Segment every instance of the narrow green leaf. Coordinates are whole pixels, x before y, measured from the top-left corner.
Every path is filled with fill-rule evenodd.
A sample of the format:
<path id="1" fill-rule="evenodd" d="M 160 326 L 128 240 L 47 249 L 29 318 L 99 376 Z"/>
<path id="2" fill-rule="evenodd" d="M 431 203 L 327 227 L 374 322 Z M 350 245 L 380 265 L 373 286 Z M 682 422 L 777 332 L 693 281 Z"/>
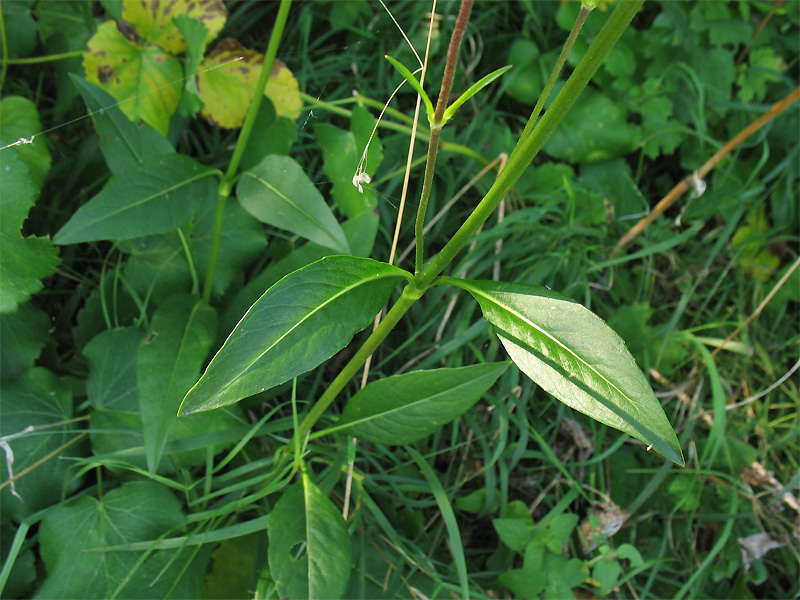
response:
<path id="1" fill-rule="evenodd" d="M 450 118 L 454 115 L 461 106 L 478 92 L 498 78 L 507 71 L 512 68 L 512 65 L 508 65 L 493 72 L 485 76 L 473 85 L 467 90 L 451 105 L 445 110 L 442 122 L 442 125 L 446 124 Z"/>
<path id="2" fill-rule="evenodd" d="M 212 177 L 217 171 L 207 167 L 184 155 L 174 153 L 156 156 L 114 178 L 102 191 L 80 208 L 56 235 L 53 241 L 57 244 L 69 244 L 100 240 L 122 240 L 162 233 L 175 229 L 188 221 L 214 192 L 215 181 Z"/>
<path id="3" fill-rule="evenodd" d="M 392 445 L 412 443 L 427 436 L 465 412 L 475 404 L 508 367 L 509 362 L 482 364 L 459 368 L 452 368 L 413 372 L 387 378 L 370 383 L 350 399 L 333 431 L 342 430 L 349 435 L 371 442 Z"/>
<path id="4" fill-rule="evenodd" d="M 137 349 L 136 370 L 139 407 L 142 419 L 145 448 L 149 472 L 155 473 L 171 429 L 177 418 L 176 413 L 182 398 L 196 380 L 207 357 L 216 333 L 216 311 L 203 301 L 188 294 L 176 294 L 159 307 L 152 319 L 149 332 Z"/>
<path id="5" fill-rule="evenodd" d="M 100 149 L 112 174 L 119 175 L 128 169 L 142 163 L 152 156 L 174 152 L 174 149 L 167 139 L 146 122 L 133 123 L 118 107 L 115 98 L 99 87 L 74 74 L 70 74 L 71 79 L 83 98 L 98 134 Z"/>
<path id="6" fill-rule="evenodd" d="M 398 61 L 389 55 L 385 55 L 385 57 L 394 67 L 410 84 L 421 97 L 426 109 L 427 117 L 430 124 L 433 124 L 434 118 L 434 109 L 430 99 L 420 84 L 408 69 Z"/>
<path id="7" fill-rule="evenodd" d="M 684 462 L 677 438 L 658 400 L 620 337 L 597 316 L 577 302 L 540 287 L 489 281 L 471 281 L 442 277 L 440 281 L 460 287 L 473 295 L 480 305 L 485 319 L 493 325 L 509 355 L 519 368 L 542 388 L 567 405 L 605 424 L 618 429 L 648 444 L 665 457 L 682 466 Z"/>
<path id="8" fill-rule="evenodd" d="M 336 505 L 303 473 L 302 481 L 295 484 L 279 499 L 270 515 L 268 526 L 269 542 L 269 566 L 281 597 L 294 599 L 339 598 L 344 594 L 352 567 L 352 547 L 345 521 Z"/>
<path id="9" fill-rule="evenodd" d="M 388 299 L 395 286 L 402 280 L 412 278 L 409 273 L 393 266 L 369 259 L 346 256 L 333 256 L 324 258 L 286 276 L 264 293 L 243 317 L 209 365 L 205 373 L 185 397 L 180 409 L 182 415 L 227 405 L 280 384 L 319 365 L 347 345 L 355 333 L 367 327 Z"/>
<path id="10" fill-rule="evenodd" d="M 271 155 L 266 157 L 249 171 L 245 171 L 236 188 L 237 196 L 241 204 L 249 213 L 263 222 L 291 232 L 324 246 L 330 247 L 345 255 L 350 253 L 346 238 L 333 213 L 315 186 L 298 163 L 288 156 Z"/>

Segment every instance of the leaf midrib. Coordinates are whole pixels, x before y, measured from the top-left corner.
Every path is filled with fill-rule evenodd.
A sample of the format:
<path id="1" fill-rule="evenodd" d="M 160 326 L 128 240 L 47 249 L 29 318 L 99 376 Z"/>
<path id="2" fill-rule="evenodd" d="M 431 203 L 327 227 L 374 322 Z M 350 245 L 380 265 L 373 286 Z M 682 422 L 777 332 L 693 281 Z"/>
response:
<path id="1" fill-rule="evenodd" d="M 588 370 L 597 375 L 601 380 L 605 382 L 623 398 L 633 403 L 633 399 L 624 393 L 617 385 L 612 382 L 600 372 L 562 342 L 517 311 L 506 305 L 501 303 L 491 296 L 467 284 L 462 287 L 474 295 L 479 295 L 500 308 L 508 312 L 527 324 L 541 334 L 554 342 L 567 354 L 575 358 L 575 360 L 584 365 Z"/>

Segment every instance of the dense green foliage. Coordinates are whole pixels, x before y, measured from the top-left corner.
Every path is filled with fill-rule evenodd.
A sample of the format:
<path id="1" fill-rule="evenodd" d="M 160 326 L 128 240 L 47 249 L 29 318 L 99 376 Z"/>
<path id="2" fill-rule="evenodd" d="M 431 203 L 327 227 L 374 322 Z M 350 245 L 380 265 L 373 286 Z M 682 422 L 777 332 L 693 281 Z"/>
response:
<path id="1" fill-rule="evenodd" d="M 284 29 L 286 2 L 175 3 L 173 15 L 142 12 L 139 2 L 3 0 L 0 117 L 0 433 L 6 466 L 0 477 L 1 597 L 399 598 L 482 597 L 792 597 L 797 595 L 800 434 L 798 367 L 800 113 L 796 102 L 743 142 L 618 256 L 611 249 L 632 225 L 735 135 L 798 87 L 800 3 L 647 1 L 582 92 L 580 82 L 618 2 L 603 2 L 590 13 L 543 108 L 541 129 L 525 127 L 581 9 L 580 2 L 476 2 L 466 30 L 455 78 L 429 196 L 422 193 L 428 135 L 459 1 L 437 3 L 409 193 L 394 267 L 389 264 L 417 93 L 405 84 L 378 121 L 384 103 L 418 62 L 389 14 L 373 0 L 318 0 L 292 3 Z M 386 3 L 421 56 L 428 38 L 430 2 Z M 448 250 L 465 220 L 495 195 L 500 206 L 460 252 Z M 428 202 L 424 258 L 449 257 L 440 278 L 436 259 L 415 272 L 414 218 L 421 196 Z M 373 318 L 387 304 L 393 308 L 372 337 Z M 360 385 L 362 359 L 371 354 L 367 384 Z M 247 115 L 258 82 L 266 90 Z"/>

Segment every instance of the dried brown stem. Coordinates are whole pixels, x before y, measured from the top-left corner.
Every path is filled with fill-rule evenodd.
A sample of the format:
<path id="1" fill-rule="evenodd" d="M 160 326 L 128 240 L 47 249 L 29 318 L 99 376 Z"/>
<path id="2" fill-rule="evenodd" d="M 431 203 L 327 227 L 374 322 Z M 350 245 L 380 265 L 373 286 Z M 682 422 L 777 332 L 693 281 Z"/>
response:
<path id="1" fill-rule="evenodd" d="M 785 98 L 771 107 L 768 111 L 745 128 L 730 140 L 718 151 L 699 169 L 691 176 L 687 177 L 677 184 L 655 207 L 652 211 L 633 226 L 617 243 L 610 254 L 613 259 L 617 254 L 662 214 L 680 197 L 690 188 L 695 177 L 702 179 L 726 156 L 741 143 L 785 110 L 800 98 L 800 88 L 797 88 Z"/>

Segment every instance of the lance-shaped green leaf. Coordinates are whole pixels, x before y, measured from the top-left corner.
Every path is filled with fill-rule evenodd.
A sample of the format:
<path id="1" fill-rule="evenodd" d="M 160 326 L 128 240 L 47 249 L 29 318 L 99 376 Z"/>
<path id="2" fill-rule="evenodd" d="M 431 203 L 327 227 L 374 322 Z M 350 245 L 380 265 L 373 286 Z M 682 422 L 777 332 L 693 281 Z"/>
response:
<path id="1" fill-rule="evenodd" d="M 542 388 L 567 405 L 605 424 L 616 428 L 648 444 L 665 457 L 682 466 L 684 462 L 677 438 L 660 404 L 621 338 L 597 316 L 580 304 L 544 288 L 490 281 L 474 281 L 443 277 L 439 280 L 467 290 L 480 304 L 485 319 L 493 325 L 509 355 L 519 368 Z"/>
<path id="2" fill-rule="evenodd" d="M 243 173 L 236 190 L 239 201 L 248 212 L 263 222 L 291 232 L 324 246 L 332 248 L 345 255 L 350 253 L 347 241 L 341 228 L 329 206 L 325 202 L 322 196 L 298 163 L 288 156 L 271 155 L 264 158 L 258 165 Z"/>
<path id="3" fill-rule="evenodd" d="M 330 256 L 293 272 L 276 283 L 255 302 L 238 324 L 209 365 L 205 373 L 185 397 L 180 409 L 181 415 L 225 406 L 278 385 L 319 365 L 347 345 L 355 333 L 367 327 L 386 302 L 395 286 L 402 280 L 411 278 L 410 272 L 370 259 L 347 256 Z"/>
<path id="4" fill-rule="evenodd" d="M 493 72 L 485 76 L 473 85 L 467 90 L 451 105 L 445 110 L 442 121 L 443 126 L 454 115 L 461 106 L 478 92 L 498 78 L 507 71 L 512 68 L 512 65 L 508 65 Z"/>
<path id="5" fill-rule="evenodd" d="M 343 430 L 347 434 L 366 441 L 391 445 L 412 443 L 429 435 L 441 426 L 457 418 L 475 404 L 509 366 L 508 362 L 482 364 L 459 368 L 447 368 L 413 372 L 390 377 L 370 383 L 350 399 L 336 425 L 320 434 Z"/>
<path id="6" fill-rule="evenodd" d="M 58 244 L 69 244 L 100 240 L 122 240 L 162 233 L 175 229 L 188 221 L 214 192 L 215 179 L 211 176 L 219 172 L 183 155 L 172 153 L 152 157 L 114 179 L 100 192 L 79 209 L 55 236 L 54 242 Z"/>
<path id="7" fill-rule="evenodd" d="M 129 120 L 116 104 L 115 98 L 99 87 L 73 74 L 69 74 L 73 83 L 83 98 L 98 134 L 100 149 L 112 174 L 117 176 L 130 168 L 140 164 L 152 156 L 174 152 L 174 149 L 167 139 L 146 122 L 142 121 L 135 123 Z"/>
<path id="8" fill-rule="evenodd" d="M 420 96 L 426 108 L 427 117 L 430 124 L 433 124 L 434 118 L 434 109 L 430 99 L 420 84 L 408 69 L 398 61 L 389 55 L 385 55 L 385 57 L 394 67 L 410 84 Z"/>
<path id="9" fill-rule="evenodd" d="M 345 592 L 352 566 L 352 546 L 345 522 L 339 509 L 310 479 L 307 474 L 303 473 L 302 481 L 295 484 L 279 499 L 270 515 L 268 526 L 269 544 L 268 556 L 271 573 L 281 597 L 294 599 L 309 598 L 341 598 Z"/>
<path id="10" fill-rule="evenodd" d="M 158 309 L 153 317 L 149 332 L 137 349 L 136 368 L 139 406 L 143 424 L 144 443 L 148 467 L 151 473 L 155 473 L 171 429 L 177 418 L 176 413 L 182 399 L 196 380 L 207 357 L 216 334 L 216 312 L 208 304 L 188 294 L 176 294 L 167 299 Z"/>

